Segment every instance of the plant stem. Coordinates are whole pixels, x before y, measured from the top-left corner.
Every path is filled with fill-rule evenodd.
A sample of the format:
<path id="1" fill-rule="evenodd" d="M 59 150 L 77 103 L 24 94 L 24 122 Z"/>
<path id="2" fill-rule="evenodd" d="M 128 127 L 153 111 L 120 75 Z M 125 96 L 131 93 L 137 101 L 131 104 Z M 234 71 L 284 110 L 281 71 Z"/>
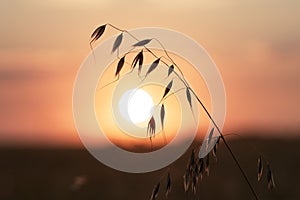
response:
<path id="1" fill-rule="evenodd" d="M 254 188 L 250 182 L 245 172 L 241 166 L 235 155 L 231 149 L 231 148 L 227 142 L 222 132 L 214 120 L 211 116 L 210 114 L 202 102 L 191 88 L 188 89 L 194 94 L 194 95 L 199 103 L 206 113 L 209 118 L 216 128 L 220 135 L 220 136 L 229 152 L 236 164 L 241 172 L 249 187 L 256 200 L 259 200 L 259 198 L 254 189 Z"/>
<path id="2" fill-rule="evenodd" d="M 164 47 L 158 39 L 154 38 L 162 47 L 164 51 L 167 56 L 180 72 L 181 76 L 175 71 L 174 70 L 175 75 L 179 78 L 186 87 L 187 89 L 191 91 L 211 121 L 216 128 L 219 134 L 234 161 L 238 167 L 241 172 L 251 191 L 256 200 L 259 200 L 259 198 L 254 189 L 254 188 L 250 182 L 245 172 L 241 166 L 235 155 L 231 149 L 218 125 L 216 123 L 205 106 L 202 102 L 198 97 L 194 91 L 189 85 L 184 76 L 181 70 L 176 64 L 170 57 L 168 53 Z M 136 37 L 126 30 L 123 30 L 111 24 L 108 23 L 106 24 L 117 30 L 122 32 L 126 32 L 128 34 L 134 39 L 138 41 L 140 41 L 140 40 L 136 38 Z M 144 45 L 144 48 L 149 52 L 155 57 L 158 58 L 157 55 Z M 169 66 L 166 62 L 162 61 L 167 67 Z M 152 147 L 152 140 L 151 142 L 151 149 Z"/>

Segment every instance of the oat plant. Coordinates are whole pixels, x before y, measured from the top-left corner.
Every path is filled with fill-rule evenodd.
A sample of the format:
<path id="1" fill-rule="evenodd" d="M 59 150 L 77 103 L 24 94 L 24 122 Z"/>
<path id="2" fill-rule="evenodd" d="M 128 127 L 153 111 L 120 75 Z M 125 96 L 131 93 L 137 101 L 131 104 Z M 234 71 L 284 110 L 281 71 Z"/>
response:
<path id="1" fill-rule="evenodd" d="M 217 161 L 217 149 L 221 139 L 222 141 L 239 169 L 250 190 L 253 195 L 254 199 L 259 200 L 259 197 L 249 179 L 247 175 L 227 141 L 225 137 L 231 134 L 225 135 L 219 127 L 204 104 L 192 88 L 178 65 L 174 61 L 167 50 L 159 40 L 155 38 L 147 38 L 139 39 L 127 30 L 121 29 L 109 23 L 107 23 L 95 29 L 91 36 L 90 45 L 96 63 L 96 58 L 93 49 L 93 44 L 104 34 L 105 30 L 109 27 L 119 32 L 119 34 L 116 38 L 112 47 L 112 53 L 117 51 L 117 57 L 118 61 L 115 72 L 115 78 L 116 79 L 97 89 L 100 90 L 118 81 L 121 76 L 121 72 L 126 64 L 130 66 L 130 73 L 137 68 L 139 79 L 143 81 L 155 70 L 159 67 L 166 66 L 166 77 L 173 77 L 166 86 L 163 94 L 158 104 L 160 104 L 160 121 L 155 121 L 155 117 L 151 116 L 147 128 L 147 135 L 150 141 L 152 151 L 152 139 L 154 138 L 156 131 L 157 123 L 161 123 L 163 133 L 165 142 L 167 141 L 164 131 L 164 127 L 165 113 L 166 113 L 164 101 L 171 95 L 180 91 L 184 90 L 186 98 L 189 104 L 191 111 L 194 112 L 192 101 L 192 97 L 197 101 L 213 125 L 207 140 L 202 142 L 208 146 L 213 140 L 215 143 L 211 151 L 204 157 L 199 155 L 199 149 L 193 149 L 187 164 L 186 170 L 183 174 L 183 183 L 184 191 L 187 192 L 190 190 L 196 195 L 198 183 L 201 181 L 204 175 L 209 176 L 210 170 L 210 161 L 213 157 Z M 160 190 L 164 190 L 165 198 L 167 198 L 172 189 L 172 181 L 170 169 L 169 169 L 154 186 L 150 198 L 152 200 L 157 199 Z M 260 182 L 264 172 L 265 167 L 268 189 L 274 188 L 275 184 L 271 168 L 269 163 L 261 154 L 258 158 L 257 167 L 257 180 Z M 119 55 L 119 49 L 122 44 L 124 34 L 126 34 L 136 41 L 136 42 L 132 44 L 132 48 L 122 55 Z M 158 42 L 164 55 L 160 56 L 146 46 L 153 41 Z M 141 72 L 144 67 L 144 57 L 149 54 L 153 57 L 153 62 L 146 70 L 145 76 Z M 176 91 L 172 92 L 173 82 L 175 79 L 180 81 L 183 87 Z M 134 54 L 135 56 L 133 60 L 127 60 L 127 55 Z M 213 137 L 214 130 L 218 132 L 218 137 Z"/>

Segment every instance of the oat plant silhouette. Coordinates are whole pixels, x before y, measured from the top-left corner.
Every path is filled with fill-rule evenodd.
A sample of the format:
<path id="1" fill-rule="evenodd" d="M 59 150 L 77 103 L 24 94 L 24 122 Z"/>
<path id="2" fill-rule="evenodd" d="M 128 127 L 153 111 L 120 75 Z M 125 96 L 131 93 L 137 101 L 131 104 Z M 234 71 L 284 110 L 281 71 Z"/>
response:
<path id="1" fill-rule="evenodd" d="M 193 149 L 189 159 L 187 165 L 183 178 L 183 184 L 185 192 L 191 190 L 196 196 L 197 185 L 199 181 L 201 181 L 204 174 L 209 175 L 210 163 L 210 153 L 216 159 L 217 148 L 221 140 L 224 144 L 247 184 L 255 200 L 260 199 L 249 179 L 245 171 L 242 167 L 236 156 L 232 150 L 225 137 L 232 135 L 236 135 L 241 136 L 237 134 L 224 134 L 216 122 L 211 115 L 207 108 L 189 84 L 182 71 L 178 65 L 174 61 L 167 50 L 159 40 L 155 38 L 145 38 L 140 40 L 127 30 L 121 29 L 109 23 L 107 23 L 95 29 L 91 36 L 90 45 L 91 49 L 92 49 L 95 62 L 97 61 L 93 49 L 93 45 L 104 33 L 107 27 L 110 27 L 120 33 L 116 38 L 112 47 L 112 52 L 117 51 L 117 57 L 118 61 L 115 72 L 116 79 L 97 89 L 100 90 L 116 82 L 120 79 L 120 74 L 125 64 L 130 66 L 129 74 L 137 67 L 139 77 L 142 83 L 156 68 L 161 67 L 160 62 L 167 70 L 166 77 L 174 76 L 165 87 L 164 92 L 158 104 L 161 104 L 160 111 L 160 120 L 165 142 L 167 141 L 164 131 L 164 127 L 165 113 L 166 113 L 164 101 L 170 96 L 180 91 L 185 90 L 185 95 L 190 107 L 192 113 L 194 112 L 192 102 L 193 97 L 199 104 L 213 125 L 207 140 L 202 142 L 208 145 L 214 140 L 214 148 L 203 157 L 198 150 Z M 257 180 L 260 182 L 264 172 L 264 163 L 266 163 L 266 171 L 267 185 L 268 189 L 274 188 L 275 184 L 272 171 L 269 163 L 265 157 L 259 154 L 257 165 Z M 157 199 L 160 190 L 164 188 L 166 199 L 171 191 L 172 185 L 170 167 L 165 174 L 160 179 L 157 184 L 154 185 L 152 193 L 150 197 L 151 200 Z M 132 48 L 123 55 L 119 55 L 119 49 L 122 43 L 124 34 L 127 34 L 137 42 L 132 44 Z M 152 151 L 152 140 L 155 135 L 157 122 L 152 115 L 147 125 L 147 135 L 150 141 Z M 146 71 L 145 75 L 143 77 L 141 72 L 144 65 L 144 59 L 147 54 L 151 54 L 154 58 L 153 62 Z M 157 42 L 159 44 L 164 55 L 160 56 L 146 46 L 153 41 Z M 173 81 L 177 79 L 182 83 L 183 87 L 180 89 L 172 92 Z M 137 54 L 131 62 L 130 62 L 125 59 L 128 54 Z M 218 132 L 218 137 L 213 137 L 214 130 Z M 165 183 L 165 187 L 163 188 L 162 184 L 163 180 Z"/>

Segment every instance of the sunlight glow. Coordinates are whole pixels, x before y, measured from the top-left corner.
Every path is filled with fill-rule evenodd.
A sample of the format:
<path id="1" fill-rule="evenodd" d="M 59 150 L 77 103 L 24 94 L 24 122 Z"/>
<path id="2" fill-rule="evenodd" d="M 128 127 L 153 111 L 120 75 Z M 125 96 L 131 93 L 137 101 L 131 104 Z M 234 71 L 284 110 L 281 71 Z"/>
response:
<path id="1" fill-rule="evenodd" d="M 151 115 L 151 111 L 153 107 L 153 101 L 150 95 L 146 92 L 143 90 L 139 89 L 134 91 L 133 92 L 128 102 L 128 113 L 130 118 L 133 123 L 140 123 L 150 119 Z"/>
<path id="2" fill-rule="evenodd" d="M 144 122 L 150 119 L 151 115 L 151 112 L 154 105 L 152 98 L 148 93 L 141 89 L 136 89 L 138 90 L 130 90 L 123 94 L 121 98 L 119 103 L 119 107 L 120 111 L 124 118 L 130 121 L 135 124 L 139 123 Z"/>

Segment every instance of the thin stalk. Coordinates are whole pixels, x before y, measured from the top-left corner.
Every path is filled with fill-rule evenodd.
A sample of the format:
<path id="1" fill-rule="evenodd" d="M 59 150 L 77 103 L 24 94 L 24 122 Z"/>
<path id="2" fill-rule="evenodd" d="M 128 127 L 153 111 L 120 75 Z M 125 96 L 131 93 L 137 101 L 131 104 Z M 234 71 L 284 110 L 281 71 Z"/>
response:
<path id="1" fill-rule="evenodd" d="M 191 88 L 188 89 L 194 94 L 194 95 L 197 100 L 203 109 L 206 113 L 209 118 L 216 128 L 220 135 L 220 136 L 229 152 L 236 164 L 241 172 L 249 187 L 256 200 L 259 200 L 259 198 L 254 189 L 254 188 L 250 182 L 245 172 L 241 166 L 235 155 L 231 149 L 219 127 L 216 123 L 215 121 L 210 114 L 202 102 Z"/>
<path id="2" fill-rule="evenodd" d="M 168 58 L 169 58 L 172 63 L 179 71 L 185 82 L 187 83 L 183 73 L 181 70 L 169 55 L 169 54 L 166 50 L 164 46 L 158 39 L 154 38 L 153 39 L 159 43 L 159 44 L 163 49 L 163 50 Z"/>
<path id="3" fill-rule="evenodd" d="M 154 38 L 153 39 L 158 42 L 163 49 L 167 56 L 170 60 L 176 67 L 179 71 L 182 76 L 183 77 L 179 77 L 178 73 L 177 75 L 181 80 L 184 84 L 185 85 L 188 87 L 189 86 L 187 82 L 184 77 L 183 73 L 179 67 L 177 65 L 172 59 L 169 55 L 166 50 L 162 44 L 158 39 Z M 125 32 L 126 33 L 130 36 L 137 41 L 141 41 L 140 40 L 128 31 L 126 30 L 121 29 L 109 23 L 105 24 L 108 25 L 117 30 L 121 32 Z M 158 56 L 151 51 L 145 44 L 144 47 L 148 52 L 149 52 L 156 58 L 158 58 Z M 168 65 L 165 61 L 161 60 L 167 67 Z"/>
<path id="4" fill-rule="evenodd" d="M 235 155 L 231 149 L 218 125 L 216 123 L 205 106 L 202 102 L 198 97 L 192 88 L 191 88 L 183 75 L 183 74 L 179 67 L 174 63 L 172 59 L 171 60 L 179 71 L 181 73 L 182 77 L 175 71 L 174 72 L 176 75 L 182 82 L 186 87 L 187 89 L 191 91 L 211 121 L 216 128 L 219 133 L 221 138 L 229 152 L 231 156 L 241 172 L 251 191 L 256 200 L 259 200 L 259 198 L 254 189 L 254 188 L 250 182 L 245 172 L 241 166 Z M 140 40 L 136 38 L 136 37 L 126 30 L 123 30 L 114 26 L 114 25 L 108 23 L 106 24 L 117 30 L 122 32 L 126 32 L 128 34 L 133 38 L 138 41 L 140 41 Z M 155 57 L 158 58 L 151 50 L 144 45 L 144 48 L 149 52 Z M 160 42 L 159 42 L 165 52 L 167 52 L 165 48 L 164 48 Z M 162 61 L 167 67 L 168 65 L 166 62 Z M 168 54 L 169 53 L 166 53 L 167 57 L 170 58 Z M 157 39 L 154 40 L 158 41 Z"/>

